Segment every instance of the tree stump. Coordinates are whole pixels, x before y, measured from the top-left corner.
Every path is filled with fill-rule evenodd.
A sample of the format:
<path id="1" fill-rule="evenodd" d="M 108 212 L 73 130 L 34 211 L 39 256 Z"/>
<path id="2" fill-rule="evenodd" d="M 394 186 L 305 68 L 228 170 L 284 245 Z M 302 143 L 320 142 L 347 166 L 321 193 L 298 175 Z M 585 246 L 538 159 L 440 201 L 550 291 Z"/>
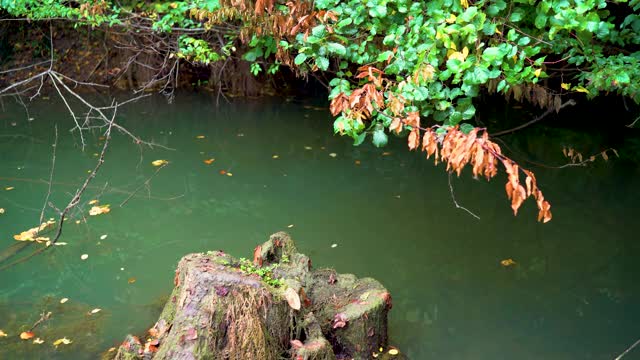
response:
<path id="1" fill-rule="evenodd" d="M 157 322 L 148 332 L 144 345 L 131 335 L 119 348 L 115 359 L 193 360 L 198 359 L 271 359 L 290 358 L 298 360 L 367 359 L 380 348 L 387 345 L 387 315 L 391 305 L 391 296 L 378 281 L 369 278 L 359 279 L 350 274 L 342 275 L 330 269 L 311 270 L 311 262 L 308 257 L 298 252 L 288 233 L 280 232 L 272 235 L 268 241 L 255 248 L 253 260 L 237 259 L 220 251 L 191 254 L 184 257 L 179 261 L 174 280 L 174 289 Z"/>

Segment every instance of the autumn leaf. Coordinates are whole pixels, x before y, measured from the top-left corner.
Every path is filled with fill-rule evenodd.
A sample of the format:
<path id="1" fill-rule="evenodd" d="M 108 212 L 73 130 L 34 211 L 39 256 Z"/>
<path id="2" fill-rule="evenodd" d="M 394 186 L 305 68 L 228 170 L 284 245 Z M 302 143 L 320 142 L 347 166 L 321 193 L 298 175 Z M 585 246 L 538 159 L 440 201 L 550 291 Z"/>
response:
<path id="1" fill-rule="evenodd" d="M 66 303 L 69 299 L 67 298 L 63 298 L 60 300 L 60 304 L 62 304 Z"/>
<path id="2" fill-rule="evenodd" d="M 156 167 L 167 165 L 169 162 L 166 160 L 154 160 L 156 161 L 152 161 L 151 164 Z"/>
<path id="3" fill-rule="evenodd" d="M 97 308 L 96 308 L 92 310 L 91 309 L 90 314 L 95 314 L 101 311 L 103 309 Z"/>
<path id="4" fill-rule="evenodd" d="M 196 139 L 203 139 L 206 137 L 203 135 L 198 135 L 197 134 Z"/>
<path id="5" fill-rule="evenodd" d="M 33 340 L 33 343 L 36 344 L 43 344 L 44 342 L 45 341 L 39 338 L 37 338 Z"/>
<path id="6" fill-rule="evenodd" d="M 29 331 L 25 332 L 23 332 L 20 334 L 20 338 L 23 340 L 27 340 L 32 338 L 36 335 L 33 332 Z"/>
<path id="7" fill-rule="evenodd" d="M 6 337 L 8 336 L 4 331 L 0 329 L 0 337 Z"/>
<path id="8" fill-rule="evenodd" d="M 57 347 L 58 346 L 62 344 L 67 345 L 72 343 L 73 342 L 65 337 L 60 339 L 59 339 L 53 342 L 53 345 Z"/>
<path id="9" fill-rule="evenodd" d="M 137 280 L 135 277 L 132 277 L 128 279 L 128 283 L 131 284 L 135 283 Z"/>
<path id="10" fill-rule="evenodd" d="M 517 264 L 513 259 L 509 258 L 510 259 L 507 259 L 500 261 L 500 263 L 503 267 L 507 267 L 512 266 Z"/>
<path id="11" fill-rule="evenodd" d="M 55 225 L 55 221 L 51 220 L 47 220 L 49 221 L 44 222 L 37 227 L 32 228 L 22 232 L 20 234 L 14 235 L 14 239 L 18 241 L 28 241 L 45 242 L 49 240 L 49 238 L 36 236 L 41 232 Z"/>
<path id="12" fill-rule="evenodd" d="M 89 215 L 91 216 L 95 216 L 108 213 L 110 212 L 110 205 L 108 204 L 104 205 L 98 206 L 93 206 L 89 211 Z"/>
<path id="13" fill-rule="evenodd" d="M 417 128 L 413 128 L 408 137 L 408 145 L 410 150 L 413 150 L 417 148 L 420 144 L 420 136 L 419 129 Z"/>
<path id="14" fill-rule="evenodd" d="M 290 307 L 295 310 L 300 310 L 301 306 L 301 302 L 300 298 L 298 294 L 294 289 L 289 287 L 285 290 L 284 295 L 285 298 Z"/>
<path id="15" fill-rule="evenodd" d="M 8 187 L 5 188 L 6 191 L 10 191 L 14 189 L 14 187 L 12 186 Z"/>
<path id="16" fill-rule="evenodd" d="M 211 159 L 206 159 L 202 161 L 207 165 L 211 165 L 215 160 L 214 158 L 209 158 Z"/>
<path id="17" fill-rule="evenodd" d="M 99 201 L 100 200 L 94 199 L 90 201 L 89 200 L 88 204 L 91 205 L 97 204 Z"/>

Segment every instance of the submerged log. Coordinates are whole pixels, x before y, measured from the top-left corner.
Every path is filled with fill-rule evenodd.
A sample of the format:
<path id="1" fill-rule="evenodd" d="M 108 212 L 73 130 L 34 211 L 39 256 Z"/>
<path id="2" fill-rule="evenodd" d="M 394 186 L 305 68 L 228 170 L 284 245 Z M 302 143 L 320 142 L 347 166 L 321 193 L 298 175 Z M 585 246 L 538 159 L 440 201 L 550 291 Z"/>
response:
<path id="1" fill-rule="evenodd" d="M 391 298 L 387 290 L 377 281 L 369 278 L 359 279 L 352 275 L 337 274 L 331 269 L 311 270 L 311 259 L 297 251 L 294 243 L 285 232 L 271 235 L 270 240 L 255 248 L 253 261 L 235 258 L 220 251 L 186 255 L 178 264 L 174 281 L 175 287 L 157 322 L 149 331 L 144 344 L 136 343 L 137 338 L 130 336 L 118 349 L 115 359 L 273 359 L 290 358 L 298 360 L 367 359 L 380 348 L 387 346 L 387 315 L 391 305 Z"/>

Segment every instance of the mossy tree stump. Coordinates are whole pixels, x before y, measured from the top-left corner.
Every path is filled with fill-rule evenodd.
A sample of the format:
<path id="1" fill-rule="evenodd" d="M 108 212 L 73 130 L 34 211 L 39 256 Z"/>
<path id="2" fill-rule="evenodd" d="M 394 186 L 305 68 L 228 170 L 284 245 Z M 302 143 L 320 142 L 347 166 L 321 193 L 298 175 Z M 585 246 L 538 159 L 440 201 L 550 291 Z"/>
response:
<path id="1" fill-rule="evenodd" d="M 343 275 L 329 269 L 311 270 L 311 263 L 308 257 L 298 252 L 289 235 L 279 232 L 271 236 L 269 240 L 255 249 L 253 262 L 243 259 L 237 259 L 220 251 L 187 255 L 179 262 L 174 280 L 175 287 L 158 321 L 149 331 L 143 344 L 130 335 L 120 347 L 115 359 L 164 359 L 168 360 L 207 359 L 269 359 L 292 358 L 297 360 L 366 359 L 387 343 L 387 315 L 391 305 L 391 297 L 385 288 L 373 278 L 358 279 L 350 274 Z"/>

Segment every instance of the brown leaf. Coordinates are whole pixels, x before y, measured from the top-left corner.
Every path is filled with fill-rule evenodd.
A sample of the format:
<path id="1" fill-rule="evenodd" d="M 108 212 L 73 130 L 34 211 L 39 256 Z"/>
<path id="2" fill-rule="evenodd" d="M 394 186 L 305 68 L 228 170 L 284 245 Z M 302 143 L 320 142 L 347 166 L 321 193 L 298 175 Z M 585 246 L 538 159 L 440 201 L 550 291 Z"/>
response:
<path id="1" fill-rule="evenodd" d="M 418 128 L 414 128 L 410 133 L 408 137 L 408 145 L 410 150 L 413 150 L 417 148 L 420 144 L 420 135 L 419 130 Z"/>

